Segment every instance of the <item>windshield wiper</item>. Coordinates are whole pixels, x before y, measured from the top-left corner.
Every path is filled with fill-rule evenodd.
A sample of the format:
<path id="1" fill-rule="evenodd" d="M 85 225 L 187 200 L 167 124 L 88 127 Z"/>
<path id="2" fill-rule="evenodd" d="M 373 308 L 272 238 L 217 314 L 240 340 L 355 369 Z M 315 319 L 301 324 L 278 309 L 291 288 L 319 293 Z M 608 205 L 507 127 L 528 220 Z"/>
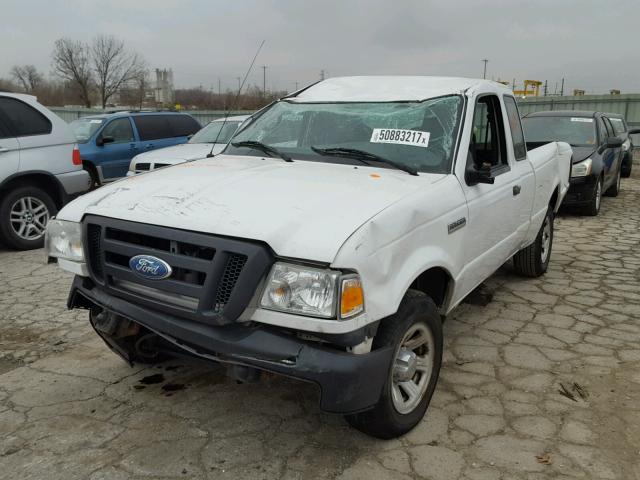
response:
<path id="1" fill-rule="evenodd" d="M 262 151 L 273 156 L 277 156 L 287 162 L 293 162 L 293 160 L 286 154 L 280 151 L 274 147 L 270 146 L 258 141 L 241 141 L 231 143 L 232 146 L 237 147 L 246 147 Z"/>
<path id="2" fill-rule="evenodd" d="M 398 169 L 406 172 L 417 177 L 418 173 L 417 170 L 409 166 L 405 165 L 399 163 L 373 153 L 358 149 L 338 147 L 322 148 L 311 146 L 310 148 L 317 153 L 324 156 L 339 156 L 347 158 L 351 158 L 359 160 L 368 165 L 371 164 L 365 160 L 370 160 L 384 163 Z"/>

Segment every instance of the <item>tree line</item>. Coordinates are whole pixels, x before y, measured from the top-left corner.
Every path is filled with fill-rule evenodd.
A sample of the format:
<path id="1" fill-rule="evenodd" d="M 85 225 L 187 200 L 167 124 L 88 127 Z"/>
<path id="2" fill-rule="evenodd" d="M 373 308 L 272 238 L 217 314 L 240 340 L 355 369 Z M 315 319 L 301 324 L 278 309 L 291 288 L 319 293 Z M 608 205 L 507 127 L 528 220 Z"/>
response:
<path id="1" fill-rule="evenodd" d="M 21 92 L 37 96 L 40 103 L 50 106 L 79 105 L 89 108 L 95 105 L 104 108 L 117 104 L 135 108 L 156 107 L 147 63 L 141 55 L 126 48 L 123 41 L 111 35 L 98 35 L 89 43 L 64 37 L 55 41 L 51 57 L 51 75 L 47 76 L 33 65 L 16 65 L 11 69 L 9 78 L 0 78 L 0 91 Z M 232 89 L 216 92 L 199 88 L 184 88 L 175 90 L 175 102 L 185 109 L 239 110 L 244 109 L 255 110 L 285 95 L 284 91 L 264 91 L 255 84 L 243 89 L 240 95 Z"/>

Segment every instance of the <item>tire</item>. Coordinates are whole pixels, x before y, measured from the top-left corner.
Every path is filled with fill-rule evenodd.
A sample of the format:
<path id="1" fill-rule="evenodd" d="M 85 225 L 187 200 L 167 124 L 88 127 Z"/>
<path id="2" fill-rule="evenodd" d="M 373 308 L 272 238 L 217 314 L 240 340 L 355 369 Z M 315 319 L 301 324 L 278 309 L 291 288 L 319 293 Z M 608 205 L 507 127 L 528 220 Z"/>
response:
<path id="1" fill-rule="evenodd" d="M 621 169 L 621 174 L 622 178 L 628 178 L 631 176 L 633 160 L 633 156 L 632 153 L 626 153 L 628 154 L 624 157 L 626 161 L 623 161 Z"/>
<path id="2" fill-rule="evenodd" d="M 10 190 L 0 201 L 0 238 L 11 248 L 18 250 L 27 250 L 41 248 L 44 243 L 44 235 L 47 221 L 57 213 L 57 207 L 48 193 L 38 187 L 26 186 Z"/>
<path id="3" fill-rule="evenodd" d="M 530 277 L 538 277 L 546 272 L 549 264 L 553 242 L 553 234 L 554 214 L 552 208 L 549 207 L 542 225 L 534 242 L 516 253 L 513 258 L 514 267 L 517 273 L 523 276 Z"/>
<path id="4" fill-rule="evenodd" d="M 582 209 L 582 214 L 590 216 L 597 216 L 599 213 L 601 204 L 602 196 L 603 183 L 602 176 L 600 176 L 597 181 L 592 198 L 590 202 L 587 206 Z"/>
<path id="5" fill-rule="evenodd" d="M 421 422 L 435 390 L 442 361 L 443 340 L 442 335 L 442 321 L 433 300 L 421 292 L 409 290 L 396 313 L 383 321 L 373 342 L 373 349 L 391 345 L 395 346 L 394 361 L 386 375 L 387 379 L 378 403 L 370 410 L 345 417 L 349 424 L 366 434 L 383 439 L 395 438 L 408 432 Z M 419 355 L 413 359 L 418 360 L 422 356 L 426 366 L 424 373 L 415 369 L 416 364 L 400 373 L 410 380 L 397 380 L 396 361 L 401 353 L 409 351 L 400 347 L 409 340 L 417 341 L 420 337 L 428 340 L 414 349 L 421 353 L 414 352 L 411 348 L 411 353 Z M 417 393 L 411 402 L 411 397 L 405 393 L 398 400 L 394 400 L 394 391 L 399 394 L 407 391 L 398 385 L 410 383 L 415 384 L 417 378 Z"/>
<path id="6" fill-rule="evenodd" d="M 83 162 L 83 167 L 89 174 L 90 178 L 90 182 L 89 191 L 95 190 L 101 186 L 101 184 L 98 173 L 94 165 L 87 162 Z"/>
<path id="7" fill-rule="evenodd" d="M 606 196 L 611 197 L 617 197 L 620 191 L 621 185 L 621 175 L 622 165 L 620 165 L 619 169 L 618 169 L 615 182 L 605 193 Z"/>

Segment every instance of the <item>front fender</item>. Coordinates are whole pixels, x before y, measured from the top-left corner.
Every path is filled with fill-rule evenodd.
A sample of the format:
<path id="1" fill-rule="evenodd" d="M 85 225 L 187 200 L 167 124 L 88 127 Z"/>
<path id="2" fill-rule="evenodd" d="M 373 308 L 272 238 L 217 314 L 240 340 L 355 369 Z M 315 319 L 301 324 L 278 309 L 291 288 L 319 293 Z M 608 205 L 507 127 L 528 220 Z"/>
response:
<path id="1" fill-rule="evenodd" d="M 405 198 L 384 210 L 360 227 L 342 246 L 332 264 L 335 268 L 354 269 L 360 274 L 365 294 L 365 306 L 369 321 L 377 321 L 396 312 L 408 288 L 422 272 L 435 267 L 444 268 L 455 281 L 463 265 L 463 239 L 467 229 L 463 227 L 449 232 L 449 226 L 462 219 L 468 220 L 467 206 L 459 182 L 452 174 L 442 180 Z"/>

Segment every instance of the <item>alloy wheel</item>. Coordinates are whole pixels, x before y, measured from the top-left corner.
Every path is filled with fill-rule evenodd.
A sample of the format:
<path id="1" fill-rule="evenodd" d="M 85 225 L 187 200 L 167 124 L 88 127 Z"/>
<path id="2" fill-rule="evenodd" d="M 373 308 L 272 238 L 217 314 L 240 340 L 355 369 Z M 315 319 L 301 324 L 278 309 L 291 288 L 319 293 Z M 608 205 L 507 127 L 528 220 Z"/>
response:
<path id="1" fill-rule="evenodd" d="M 13 230 L 17 236 L 24 240 L 32 241 L 41 238 L 45 232 L 47 223 L 50 217 L 50 213 L 45 203 L 35 197 L 27 196 L 19 199 L 13 204 L 10 210 L 10 223 Z"/>
<path id="2" fill-rule="evenodd" d="M 416 323 L 409 328 L 403 337 L 395 357 L 392 371 L 391 394 L 393 405 L 397 412 L 401 414 L 407 414 L 413 411 L 420 403 L 428 387 L 434 365 L 435 345 L 433 336 L 429 328 L 424 323 Z"/>

